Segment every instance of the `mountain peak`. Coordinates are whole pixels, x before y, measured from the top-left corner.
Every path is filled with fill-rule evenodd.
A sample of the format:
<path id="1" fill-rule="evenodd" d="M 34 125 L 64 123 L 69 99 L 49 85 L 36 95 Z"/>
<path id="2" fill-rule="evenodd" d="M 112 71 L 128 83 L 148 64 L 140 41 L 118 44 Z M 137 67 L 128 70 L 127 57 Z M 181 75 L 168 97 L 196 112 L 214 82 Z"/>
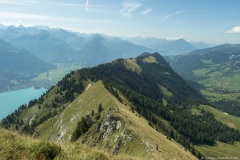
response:
<path id="1" fill-rule="evenodd" d="M 157 52 L 153 53 L 144 52 L 142 54 L 135 58 L 125 58 L 127 59 L 120 58 L 113 61 L 112 62 L 111 64 L 124 64 L 125 67 L 130 70 L 138 73 L 139 74 L 141 73 L 142 69 L 142 64 L 147 64 L 147 63 L 151 64 L 156 63 L 154 64 L 158 64 L 162 67 L 170 67 L 166 60 L 158 53 Z"/>
<path id="2" fill-rule="evenodd" d="M 133 43 L 144 46 L 145 47 L 151 48 L 158 52 L 159 52 L 163 55 L 176 55 L 192 51 L 196 48 L 195 47 L 184 39 L 183 38 L 175 39 L 170 39 L 152 38 L 148 38 L 137 37 L 133 38 L 129 38 L 127 39 Z"/>
<path id="3" fill-rule="evenodd" d="M 90 39 L 99 40 L 103 40 L 104 38 L 101 34 L 97 33 L 96 34 L 92 34 L 90 37 Z"/>
<path id="4" fill-rule="evenodd" d="M 145 63 L 158 63 L 162 65 L 163 66 L 170 67 L 168 63 L 158 52 L 150 53 L 145 52 L 143 53 L 135 59 L 138 59 Z"/>

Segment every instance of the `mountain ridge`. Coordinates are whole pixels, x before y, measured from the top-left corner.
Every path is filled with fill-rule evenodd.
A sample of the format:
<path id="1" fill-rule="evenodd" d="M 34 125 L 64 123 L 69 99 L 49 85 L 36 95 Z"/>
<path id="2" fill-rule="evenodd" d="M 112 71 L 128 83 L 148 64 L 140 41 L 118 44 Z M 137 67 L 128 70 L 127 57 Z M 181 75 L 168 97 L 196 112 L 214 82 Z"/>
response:
<path id="1" fill-rule="evenodd" d="M 125 152 L 136 156 L 145 157 L 159 155 L 157 150 L 165 148 L 160 144 L 154 145 L 155 140 L 148 138 L 147 143 L 144 143 L 136 127 L 139 117 L 146 119 L 145 123 L 152 127 L 151 133 L 156 134 L 152 129 L 154 128 L 159 132 L 164 133 L 172 142 L 176 141 L 199 158 L 203 155 L 197 150 L 194 149 L 194 145 L 208 144 L 212 145 L 219 141 L 226 143 L 232 143 L 239 141 L 240 137 L 239 132 L 216 120 L 212 114 L 201 109 L 198 105 L 206 103 L 205 99 L 187 83 L 178 76 L 170 67 L 166 60 L 157 53 L 152 54 L 145 54 L 136 58 L 118 59 L 106 64 L 102 64 L 92 68 L 86 68 L 71 72 L 46 93 L 37 100 L 30 102 L 28 106 L 21 106 L 18 111 L 2 120 L 1 125 L 12 130 L 18 130 L 48 140 L 58 141 L 62 143 L 66 141 L 75 141 L 102 148 L 112 153 L 118 153 Z M 193 110 L 197 110 L 199 114 L 193 114 Z M 130 149 L 138 147 L 137 150 Z M 147 132 L 144 128 L 142 132 Z"/>
<path id="2" fill-rule="evenodd" d="M 40 27 L 21 27 L 9 26 L 0 30 L 0 37 L 11 44 L 20 48 L 24 48 L 39 58 L 40 58 L 51 63 L 77 63 L 82 66 L 91 67 L 103 63 L 109 62 L 117 58 L 121 58 L 134 57 L 144 51 L 151 51 L 153 50 L 142 46 L 136 45 L 128 41 L 122 39 L 104 35 L 98 34 L 93 34 L 83 35 L 79 33 L 72 32 L 62 29 L 55 29 Z M 99 61 L 94 57 L 98 57 Z"/>
<path id="3" fill-rule="evenodd" d="M 178 55 L 192 51 L 196 49 L 193 45 L 182 38 L 178 39 L 170 40 L 157 38 L 151 37 L 152 38 L 144 37 L 137 37 L 133 38 L 128 38 L 126 39 L 136 44 L 141 45 L 146 47 L 151 48 L 155 50 L 165 56 L 176 55 Z"/>

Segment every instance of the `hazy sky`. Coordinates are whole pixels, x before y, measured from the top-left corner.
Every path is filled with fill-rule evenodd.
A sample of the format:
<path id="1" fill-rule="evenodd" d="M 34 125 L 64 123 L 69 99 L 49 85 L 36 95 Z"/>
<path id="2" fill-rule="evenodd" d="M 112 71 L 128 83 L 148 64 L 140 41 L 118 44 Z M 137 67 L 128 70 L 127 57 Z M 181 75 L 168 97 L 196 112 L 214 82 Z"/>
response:
<path id="1" fill-rule="evenodd" d="M 0 23 L 6 25 L 22 25 L 26 26 L 31 25 L 40 25 L 69 29 L 75 31 L 91 33 L 94 32 L 109 34 L 117 36 L 151 36 L 165 38 L 175 38 L 182 37 L 189 41 L 202 41 L 216 43 L 240 43 L 240 0 L 0 0 Z"/>

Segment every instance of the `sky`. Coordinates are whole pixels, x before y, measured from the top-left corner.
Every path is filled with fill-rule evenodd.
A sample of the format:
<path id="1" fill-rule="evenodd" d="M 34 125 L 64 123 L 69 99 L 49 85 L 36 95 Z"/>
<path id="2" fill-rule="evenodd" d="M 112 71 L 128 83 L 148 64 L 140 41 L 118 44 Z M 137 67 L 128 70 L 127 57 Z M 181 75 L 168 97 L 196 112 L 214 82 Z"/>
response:
<path id="1" fill-rule="evenodd" d="M 155 37 L 171 39 L 183 38 L 189 41 L 199 41 L 218 44 L 223 43 L 240 43 L 240 0 L 0 0 L 0 24 L 7 25 L 21 25 L 28 26 L 39 25 L 48 26 L 52 28 L 62 28 L 74 31 L 88 33 L 101 33 L 114 36 L 129 37 L 141 36 L 148 37 Z"/>

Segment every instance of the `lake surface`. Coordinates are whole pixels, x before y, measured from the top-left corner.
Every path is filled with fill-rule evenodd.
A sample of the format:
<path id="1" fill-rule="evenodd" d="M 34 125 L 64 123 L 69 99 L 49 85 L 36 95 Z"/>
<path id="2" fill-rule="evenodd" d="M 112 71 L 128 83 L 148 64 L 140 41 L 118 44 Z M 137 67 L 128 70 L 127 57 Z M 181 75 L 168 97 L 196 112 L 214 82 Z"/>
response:
<path id="1" fill-rule="evenodd" d="M 35 98 L 39 98 L 43 93 L 47 91 L 48 90 L 44 88 L 38 89 L 34 89 L 33 87 L 31 88 L 30 88 L 18 90 L 8 92 L 0 93 L 0 120 L 9 114 L 10 114 L 17 109 L 20 105 L 24 104 L 28 104 L 29 101 L 35 99 Z"/>

